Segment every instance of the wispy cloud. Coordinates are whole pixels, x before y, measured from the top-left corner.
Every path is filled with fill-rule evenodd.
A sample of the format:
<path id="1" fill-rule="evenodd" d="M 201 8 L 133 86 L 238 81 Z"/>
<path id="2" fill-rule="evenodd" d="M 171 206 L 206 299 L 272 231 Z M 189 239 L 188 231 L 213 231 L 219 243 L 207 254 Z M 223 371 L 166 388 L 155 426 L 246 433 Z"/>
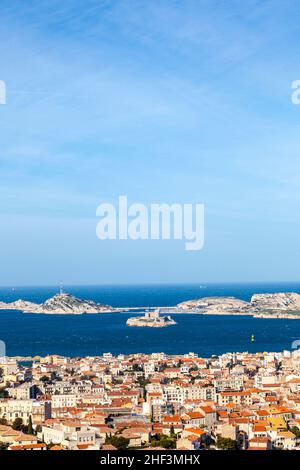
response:
<path id="1" fill-rule="evenodd" d="M 299 167 L 297 135 L 300 117 L 300 108 L 290 104 L 290 82 L 299 78 L 299 6 L 297 1 L 219 0 L 146 0 L 93 0 L 39 1 L 3 0 L 1 4 L 0 77 L 7 83 L 7 105 L 0 107 L 0 211 L 9 233 L 9 215 L 53 219 L 52 232 L 40 234 L 49 245 L 62 219 L 86 220 L 101 201 L 126 193 L 131 200 L 197 201 L 206 203 L 211 238 L 202 262 L 181 260 L 183 268 L 188 266 L 195 279 L 205 273 L 209 265 L 215 265 L 221 236 L 214 236 L 216 227 L 233 237 L 223 252 L 223 266 L 231 265 L 229 254 L 238 243 L 240 234 L 257 250 L 257 260 L 262 259 L 266 243 L 261 244 L 258 232 L 253 234 L 253 219 L 273 238 L 278 215 L 271 207 L 275 200 L 282 219 L 300 228 L 295 216 L 299 211 L 298 181 Z M 106 266 L 114 255 L 114 248 L 109 248 L 101 262 Z M 281 267 L 291 279 L 294 275 L 293 268 L 282 261 Z M 81 249 L 77 238 L 69 243 L 74 251 Z M 149 270 L 155 277 L 155 268 L 149 260 Z M 157 257 L 164 255 L 164 248 L 158 247 Z M 244 270 L 241 265 L 228 277 Z M 121 256 L 126 265 L 130 253 Z M 95 277 L 98 269 L 93 265 Z"/>

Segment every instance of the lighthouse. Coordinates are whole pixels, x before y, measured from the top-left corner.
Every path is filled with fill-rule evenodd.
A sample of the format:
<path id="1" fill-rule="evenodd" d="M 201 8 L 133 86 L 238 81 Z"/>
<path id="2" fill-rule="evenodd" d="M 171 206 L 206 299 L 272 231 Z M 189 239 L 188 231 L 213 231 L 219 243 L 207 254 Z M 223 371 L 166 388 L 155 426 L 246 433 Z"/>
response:
<path id="1" fill-rule="evenodd" d="M 60 295 L 63 295 L 64 294 L 63 283 L 61 280 L 60 285 L 60 292 L 59 290 Z"/>

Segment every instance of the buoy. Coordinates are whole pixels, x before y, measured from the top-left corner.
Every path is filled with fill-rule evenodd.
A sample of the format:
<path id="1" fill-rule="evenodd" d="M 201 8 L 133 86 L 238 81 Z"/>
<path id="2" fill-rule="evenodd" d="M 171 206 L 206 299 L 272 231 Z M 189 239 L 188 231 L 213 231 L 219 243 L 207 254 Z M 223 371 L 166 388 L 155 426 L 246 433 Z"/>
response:
<path id="1" fill-rule="evenodd" d="M 255 337 L 253 333 L 251 336 L 251 342 L 254 342 L 255 341 Z"/>

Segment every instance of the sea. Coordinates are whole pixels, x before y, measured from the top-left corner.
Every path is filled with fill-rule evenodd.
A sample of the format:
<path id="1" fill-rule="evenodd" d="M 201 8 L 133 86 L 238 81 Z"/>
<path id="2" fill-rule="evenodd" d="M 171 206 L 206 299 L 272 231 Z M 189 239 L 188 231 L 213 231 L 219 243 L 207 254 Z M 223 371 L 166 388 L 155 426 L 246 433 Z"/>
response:
<path id="1" fill-rule="evenodd" d="M 140 312 L 149 307 L 173 306 L 182 301 L 209 296 L 232 296 L 248 301 L 254 293 L 294 292 L 300 293 L 300 283 L 287 283 L 269 284 L 263 283 L 237 284 L 199 284 L 145 285 L 65 286 L 64 291 L 83 299 L 88 299 L 118 307 L 125 307 L 128 311 L 121 313 L 90 314 L 86 315 L 27 314 L 17 311 L 0 310 L 0 340 L 5 342 L 7 356 L 28 356 L 58 354 L 72 357 L 83 356 L 97 356 L 110 351 L 114 355 L 122 354 L 164 352 L 168 354 L 184 354 L 193 352 L 204 358 L 229 352 L 258 352 L 291 350 L 293 341 L 300 340 L 300 320 L 272 319 L 260 319 L 247 316 L 174 314 L 177 325 L 164 328 L 136 328 L 126 326 L 126 319 L 134 315 L 138 315 L 138 311 L 130 311 L 131 308 L 142 307 Z M 58 286 L 40 287 L 11 287 L 0 287 L 0 301 L 11 302 L 20 299 L 41 303 L 58 292 Z"/>

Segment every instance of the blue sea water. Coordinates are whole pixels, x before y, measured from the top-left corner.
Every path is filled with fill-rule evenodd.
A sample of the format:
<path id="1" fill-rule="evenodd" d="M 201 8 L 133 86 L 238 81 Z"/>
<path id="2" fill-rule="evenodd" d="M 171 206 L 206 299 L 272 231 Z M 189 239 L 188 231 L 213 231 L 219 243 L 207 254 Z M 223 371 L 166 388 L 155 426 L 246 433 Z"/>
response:
<path id="1" fill-rule="evenodd" d="M 117 313 L 97 315 L 84 315 L 74 316 L 26 314 L 14 311 L 0 311 L 0 339 L 6 343 L 7 355 L 33 355 L 60 354 L 70 356 L 99 355 L 106 352 L 127 354 L 141 352 L 147 353 L 163 351 L 169 354 L 181 354 L 193 351 L 204 357 L 229 351 L 280 351 L 291 348 L 291 343 L 300 337 L 300 320 L 270 319 L 258 319 L 247 316 L 225 316 L 173 315 L 178 325 L 162 329 L 140 328 L 131 328 L 126 326 L 126 320 L 133 313 Z M 253 293 L 292 291 L 300 293 L 300 283 L 288 284 L 253 284 L 175 285 L 119 286 L 69 286 L 64 290 L 83 299 L 90 299 L 116 306 L 130 307 L 163 306 L 173 305 L 185 300 L 208 296 L 234 296 L 248 301 Z M 9 288 L 0 288 L 0 300 L 10 302 L 20 298 L 37 302 L 41 302 L 58 292 L 56 287 L 18 287 L 13 290 Z M 255 342 L 250 342 L 250 336 L 255 334 Z"/>

